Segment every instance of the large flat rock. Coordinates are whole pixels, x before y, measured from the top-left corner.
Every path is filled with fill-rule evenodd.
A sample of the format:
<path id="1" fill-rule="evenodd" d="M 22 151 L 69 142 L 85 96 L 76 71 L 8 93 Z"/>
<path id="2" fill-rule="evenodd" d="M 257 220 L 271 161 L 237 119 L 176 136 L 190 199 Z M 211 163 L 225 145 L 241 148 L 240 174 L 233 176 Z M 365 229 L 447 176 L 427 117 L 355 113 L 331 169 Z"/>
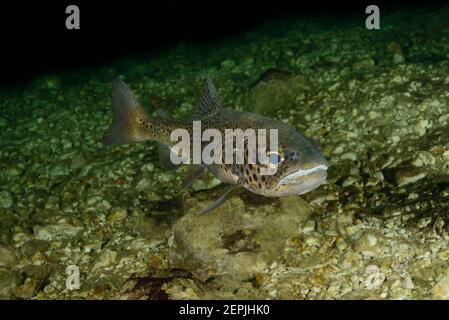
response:
<path id="1" fill-rule="evenodd" d="M 206 280 L 213 276 L 225 275 L 241 280 L 250 279 L 255 273 L 263 270 L 279 257 L 287 239 L 294 236 L 302 225 L 312 213 L 311 207 L 300 197 L 281 198 L 273 204 L 260 205 L 248 211 L 240 198 L 234 198 L 230 200 L 220 208 L 207 215 L 187 214 L 176 224 L 173 230 L 174 243 L 171 249 L 170 260 L 174 267 L 188 270 L 201 280 Z"/>

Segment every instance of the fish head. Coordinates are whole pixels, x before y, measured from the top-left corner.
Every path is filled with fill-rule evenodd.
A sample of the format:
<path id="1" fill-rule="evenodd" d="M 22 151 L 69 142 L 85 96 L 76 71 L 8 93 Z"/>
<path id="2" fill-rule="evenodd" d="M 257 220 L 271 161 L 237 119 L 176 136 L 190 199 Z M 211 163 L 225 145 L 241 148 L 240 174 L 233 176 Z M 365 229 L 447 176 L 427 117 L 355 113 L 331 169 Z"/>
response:
<path id="1" fill-rule="evenodd" d="M 266 159 L 264 163 L 251 164 L 245 165 L 241 178 L 242 183 L 245 188 L 255 193 L 266 196 L 277 197 L 303 194 L 313 190 L 325 182 L 327 175 L 328 164 L 322 153 L 322 149 L 318 143 L 314 140 L 303 136 L 296 132 L 284 139 L 280 138 L 278 150 L 274 152 L 267 148 Z M 263 172 L 268 172 L 268 174 L 263 174 Z"/>

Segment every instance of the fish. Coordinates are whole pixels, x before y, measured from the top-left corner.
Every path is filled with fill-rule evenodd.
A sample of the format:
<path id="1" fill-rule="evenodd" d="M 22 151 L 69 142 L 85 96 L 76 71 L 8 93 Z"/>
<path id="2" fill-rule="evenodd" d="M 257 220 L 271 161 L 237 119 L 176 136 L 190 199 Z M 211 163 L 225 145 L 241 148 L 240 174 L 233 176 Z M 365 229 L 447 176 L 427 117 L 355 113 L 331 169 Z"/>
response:
<path id="1" fill-rule="evenodd" d="M 208 78 L 200 95 L 199 102 L 189 118 L 181 119 L 171 117 L 165 112 L 149 117 L 140 104 L 136 96 L 121 79 L 115 78 L 112 84 L 112 121 L 102 140 L 104 146 L 110 146 L 142 142 L 150 140 L 158 142 L 160 146 L 159 153 L 161 162 L 171 169 L 179 167 L 170 162 L 170 153 L 177 142 L 170 139 L 171 132 L 176 129 L 186 129 L 192 138 L 192 121 L 201 121 L 201 130 L 216 129 L 223 133 L 228 129 L 263 129 L 267 130 L 276 129 L 278 136 L 278 147 L 275 152 L 267 151 L 267 163 L 258 162 L 254 163 L 247 163 L 248 143 L 244 143 L 243 148 L 245 148 L 245 162 L 201 164 L 195 164 L 181 186 L 181 190 L 185 190 L 197 179 L 207 171 L 229 186 L 223 195 L 199 214 L 209 213 L 217 208 L 233 195 L 235 191 L 243 188 L 260 195 L 267 197 L 278 197 L 304 194 L 317 188 L 326 181 L 327 175 L 328 163 L 323 154 L 322 149 L 315 139 L 307 137 L 291 126 L 279 120 L 248 112 L 234 110 L 223 106 L 217 90 L 212 80 Z M 267 175 L 261 173 L 268 164 L 276 166 L 275 174 Z"/>

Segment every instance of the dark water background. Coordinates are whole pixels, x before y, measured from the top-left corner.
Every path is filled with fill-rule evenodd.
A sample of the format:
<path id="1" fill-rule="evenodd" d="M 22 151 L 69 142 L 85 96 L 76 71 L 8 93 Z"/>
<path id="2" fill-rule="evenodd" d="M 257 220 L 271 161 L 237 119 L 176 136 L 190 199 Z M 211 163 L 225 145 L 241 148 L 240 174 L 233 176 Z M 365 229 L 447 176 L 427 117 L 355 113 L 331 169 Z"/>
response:
<path id="1" fill-rule="evenodd" d="M 175 0 L 163 1 L 87 1 L 83 0 L 71 1 L 45 1 L 18 1 L 2 4 L 1 13 L 2 63 L 1 87 L 8 88 L 21 85 L 36 76 L 42 74 L 68 73 L 106 65 L 122 58 L 148 59 L 179 43 L 213 46 L 215 43 L 229 39 L 243 39 L 245 33 L 263 24 L 279 21 L 311 20 L 326 17 L 329 24 L 364 24 L 365 8 L 372 2 L 364 1 L 239 1 L 235 0 L 221 1 L 190 0 L 182 1 Z M 431 11 L 444 5 L 444 1 L 419 2 L 401 1 L 378 1 L 374 3 L 381 7 L 381 16 L 405 8 L 421 7 Z M 81 15 L 81 30 L 66 30 L 65 25 L 65 8 L 71 4 L 79 5 Z M 268 27 L 265 32 L 277 32 Z"/>

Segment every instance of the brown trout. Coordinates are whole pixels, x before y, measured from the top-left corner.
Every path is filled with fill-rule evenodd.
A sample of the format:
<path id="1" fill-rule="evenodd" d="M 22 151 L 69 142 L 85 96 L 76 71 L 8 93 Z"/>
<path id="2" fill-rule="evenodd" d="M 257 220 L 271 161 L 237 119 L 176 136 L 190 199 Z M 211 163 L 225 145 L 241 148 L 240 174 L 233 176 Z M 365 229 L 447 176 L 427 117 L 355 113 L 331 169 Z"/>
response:
<path id="1" fill-rule="evenodd" d="M 243 163 L 196 165 L 183 184 L 183 188 L 188 186 L 203 173 L 207 170 L 214 175 L 222 182 L 232 185 L 219 199 L 201 213 L 209 212 L 223 203 L 237 187 L 243 187 L 252 192 L 269 197 L 275 197 L 304 194 L 318 187 L 326 180 L 328 164 L 322 153 L 320 146 L 312 139 L 306 137 L 290 126 L 278 120 L 265 117 L 256 114 L 223 108 L 216 89 L 209 78 L 201 94 L 200 103 L 196 109 L 195 116 L 189 119 L 175 119 L 168 116 L 149 117 L 139 103 L 135 95 L 123 81 L 116 79 L 113 83 L 112 98 L 113 122 L 103 138 L 103 143 L 107 146 L 132 143 L 149 140 L 158 141 L 161 145 L 160 159 L 170 167 L 169 156 L 172 147 L 178 142 L 170 140 L 170 134 L 174 129 L 183 128 L 192 134 L 192 121 L 200 119 L 202 129 L 214 128 L 224 133 L 225 129 L 277 129 L 278 135 L 278 147 L 276 153 L 271 152 L 267 157 L 269 162 L 277 166 L 276 172 L 271 175 L 261 175 L 261 169 L 267 163 Z"/>

